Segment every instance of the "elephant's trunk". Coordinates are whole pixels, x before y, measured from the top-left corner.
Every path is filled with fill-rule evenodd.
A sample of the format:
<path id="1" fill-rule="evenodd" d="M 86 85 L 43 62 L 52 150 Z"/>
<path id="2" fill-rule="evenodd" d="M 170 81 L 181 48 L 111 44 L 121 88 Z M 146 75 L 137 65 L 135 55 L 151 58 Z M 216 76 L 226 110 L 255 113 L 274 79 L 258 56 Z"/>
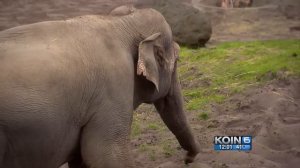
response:
<path id="1" fill-rule="evenodd" d="M 198 144 L 195 140 L 187 121 L 186 117 L 183 110 L 183 100 L 182 98 L 180 84 L 179 85 L 178 80 L 175 76 L 174 80 L 177 80 L 174 82 L 172 82 L 172 86 L 168 95 L 163 98 L 160 99 L 154 103 L 156 108 L 164 122 L 176 137 L 182 148 L 188 151 L 187 156 L 185 160 L 186 163 L 192 162 L 195 156 L 199 153 L 199 149 Z"/>

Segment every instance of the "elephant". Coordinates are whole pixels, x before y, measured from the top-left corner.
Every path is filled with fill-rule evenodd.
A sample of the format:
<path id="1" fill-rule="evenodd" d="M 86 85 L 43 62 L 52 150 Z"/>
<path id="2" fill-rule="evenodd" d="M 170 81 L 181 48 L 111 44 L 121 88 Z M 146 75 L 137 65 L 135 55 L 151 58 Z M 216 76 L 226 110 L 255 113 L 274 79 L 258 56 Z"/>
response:
<path id="1" fill-rule="evenodd" d="M 199 145 L 191 130 L 183 108 L 183 101 L 180 84 L 177 74 L 177 61 L 179 57 L 179 46 L 173 41 L 171 28 L 162 15 L 154 9 L 137 9 L 133 12 L 122 16 L 110 16 L 94 15 L 80 16 L 65 20 L 40 22 L 0 31 L 0 168 L 51 168 L 58 167 L 68 162 L 70 168 L 129 168 L 134 167 L 129 148 L 131 126 L 134 110 L 143 103 L 153 104 L 166 125 L 175 136 L 182 148 L 187 151 L 185 158 L 186 163 L 192 162 L 200 150 Z"/>

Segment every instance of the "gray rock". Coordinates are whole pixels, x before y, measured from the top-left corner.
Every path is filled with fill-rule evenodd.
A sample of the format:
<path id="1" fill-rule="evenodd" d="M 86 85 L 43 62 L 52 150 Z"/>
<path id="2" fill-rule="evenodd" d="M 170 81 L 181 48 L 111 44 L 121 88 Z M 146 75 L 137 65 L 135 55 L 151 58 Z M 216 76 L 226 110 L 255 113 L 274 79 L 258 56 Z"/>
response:
<path id="1" fill-rule="evenodd" d="M 162 13 L 165 18 L 170 25 L 172 29 L 175 41 L 181 44 L 191 46 L 204 46 L 206 42 L 210 39 L 212 32 L 212 28 L 209 16 L 204 13 L 204 12 L 197 9 L 187 3 L 183 3 L 178 0 L 166 0 L 162 1 L 158 0 L 141 0 L 136 3 L 137 8 L 142 7 L 151 7 L 157 10 Z"/>

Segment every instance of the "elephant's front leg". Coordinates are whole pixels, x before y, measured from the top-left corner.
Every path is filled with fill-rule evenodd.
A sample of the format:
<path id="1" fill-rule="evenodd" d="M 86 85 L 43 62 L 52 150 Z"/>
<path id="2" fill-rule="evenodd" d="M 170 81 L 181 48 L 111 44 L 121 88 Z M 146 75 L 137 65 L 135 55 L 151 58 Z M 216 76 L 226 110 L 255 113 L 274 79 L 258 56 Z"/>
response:
<path id="1" fill-rule="evenodd" d="M 108 111 L 101 113 L 97 113 L 92 117 L 88 123 L 84 128 L 82 133 L 81 146 L 81 152 L 83 161 L 87 168 L 133 168 L 132 160 L 129 153 L 129 139 L 130 127 L 132 119 L 132 111 L 125 111 L 126 108 L 118 108 L 114 107 Z"/>

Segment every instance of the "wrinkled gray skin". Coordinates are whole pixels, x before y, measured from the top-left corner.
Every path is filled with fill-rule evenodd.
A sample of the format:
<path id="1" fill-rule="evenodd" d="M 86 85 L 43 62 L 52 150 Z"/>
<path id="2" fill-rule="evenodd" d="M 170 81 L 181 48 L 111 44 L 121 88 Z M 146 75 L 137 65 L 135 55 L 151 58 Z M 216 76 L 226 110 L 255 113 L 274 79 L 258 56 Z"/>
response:
<path id="1" fill-rule="evenodd" d="M 179 47 L 173 42 L 170 28 L 161 14 L 152 9 L 137 10 L 128 15 L 120 17 L 86 16 L 63 21 L 52 21 L 33 24 L 9 29 L 0 33 L 0 168 L 55 168 L 68 161 L 71 168 L 87 167 L 92 168 L 113 168 L 134 167 L 129 152 L 129 137 L 133 111 L 142 103 L 153 103 L 167 126 L 174 134 L 183 148 L 188 151 L 185 162 L 191 162 L 199 151 L 197 143 L 194 138 L 188 125 L 183 109 L 181 91 L 176 72 L 176 63 Z"/>

